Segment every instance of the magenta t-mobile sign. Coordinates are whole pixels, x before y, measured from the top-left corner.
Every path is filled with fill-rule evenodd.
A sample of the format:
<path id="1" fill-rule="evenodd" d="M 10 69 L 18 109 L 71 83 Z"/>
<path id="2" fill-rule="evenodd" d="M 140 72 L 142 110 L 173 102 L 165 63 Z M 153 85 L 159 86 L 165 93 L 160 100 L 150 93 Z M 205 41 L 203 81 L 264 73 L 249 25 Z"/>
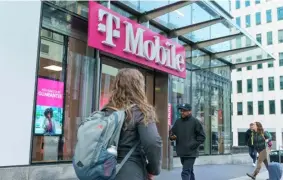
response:
<path id="1" fill-rule="evenodd" d="M 149 29 L 141 25 L 134 21 L 122 16 L 115 12 L 93 1 L 89 1 L 89 24 L 88 45 L 103 51 L 132 61 L 141 64 L 160 70 L 179 77 L 186 78 L 185 48 L 182 45 L 178 44 L 171 40 L 157 33 L 153 32 Z"/>

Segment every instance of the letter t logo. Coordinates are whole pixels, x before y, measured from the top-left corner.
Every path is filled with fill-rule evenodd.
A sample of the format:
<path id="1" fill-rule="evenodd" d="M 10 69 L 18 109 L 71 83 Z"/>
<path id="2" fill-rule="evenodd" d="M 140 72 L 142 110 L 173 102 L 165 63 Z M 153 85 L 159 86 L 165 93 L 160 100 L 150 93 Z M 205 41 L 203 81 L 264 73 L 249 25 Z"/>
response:
<path id="1" fill-rule="evenodd" d="M 101 42 L 104 44 L 112 47 L 116 47 L 116 46 L 113 42 L 113 37 L 118 38 L 120 37 L 120 30 L 119 32 L 120 24 L 120 18 L 102 9 L 99 9 L 99 13 L 98 11 L 99 17 L 99 22 L 102 22 L 105 15 L 106 17 L 106 24 L 100 23 L 98 25 L 98 31 L 101 32 L 106 33 L 106 39 L 103 41 Z M 116 28 L 114 30 L 113 27 L 113 22 Z"/>

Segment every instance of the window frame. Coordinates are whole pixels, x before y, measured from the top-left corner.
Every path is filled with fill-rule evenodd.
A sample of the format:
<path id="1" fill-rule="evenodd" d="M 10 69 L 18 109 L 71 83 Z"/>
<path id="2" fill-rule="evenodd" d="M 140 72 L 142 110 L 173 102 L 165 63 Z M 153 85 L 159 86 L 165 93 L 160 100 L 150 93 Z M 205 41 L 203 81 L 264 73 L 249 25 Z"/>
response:
<path id="1" fill-rule="evenodd" d="M 275 79 L 274 76 L 270 76 L 272 77 L 268 77 L 268 90 L 270 91 L 274 91 L 275 89 L 275 81 L 274 83 Z"/>
<path id="2" fill-rule="evenodd" d="M 283 6 L 279 7 L 277 7 L 277 19 L 278 21 L 283 20 Z"/>
<path id="3" fill-rule="evenodd" d="M 250 0 L 245 0 L 245 7 L 247 7 L 251 6 Z"/>
<path id="4" fill-rule="evenodd" d="M 263 86 L 264 82 L 263 84 L 263 78 L 257 78 L 257 92 L 263 92 L 264 90 L 264 84 Z M 262 88 L 259 88 L 259 82 L 261 82 L 261 84 Z"/>
<path id="5" fill-rule="evenodd" d="M 256 39 L 258 43 L 262 44 L 262 34 L 260 33 L 258 34 L 256 34 Z"/>
<path id="6" fill-rule="evenodd" d="M 264 101 L 258 101 L 258 115 L 264 115 Z M 262 105 L 262 110 L 260 106 Z M 260 111 L 261 109 L 262 111 L 263 112 Z"/>
<path id="7" fill-rule="evenodd" d="M 266 34 L 267 38 L 267 45 L 272 45 L 273 43 L 273 32 L 272 31 L 268 31 Z"/>
<path id="8" fill-rule="evenodd" d="M 283 29 L 279 29 L 278 32 L 278 41 L 279 45 L 281 43 L 283 43 Z"/>
<path id="9" fill-rule="evenodd" d="M 247 102 L 247 115 L 253 115 L 253 101 L 249 101 Z M 250 109 L 250 106 L 251 106 L 251 109 Z M 251 110 L 251 111 L 250 111 Z"/>
<path id="10" fill-rule="evenodd" d="M 266 11 L 266 23 L 271 23 L 272 21 L 272 11 L 273 10 L 269 9 L 267 10 Z"/>
<path id="11" fill-rule="evenodd" d="M 242 114 L 243 116 L 243 103 L 241 102 L 237 102 L 237 115 L 241 116 Z M 241 107 L 241 111 L 238 110 L 240 110 L 239 107 L 240 105 Z"/>
<path id="12" fill-rule="evenodd" d="M 236 9 L 240 9 L 241 7 L 241 1 L 240 0 L 236 0 L 235 3 L 235 7 Z"/>
<path id="13" fill-rule="evenodd" d="M 256 12 L 255 17 L 255 22 L 256 20 L 255 24 L 257 25 L 261 25 L 261 12 Z"/>
<path id="14" fill-rule="evenodd" d="M 280 67 L 283 66 L 283 52 L 279 52 L 279 59 L 278 57 L 279 61 L 279 65 Z"/>
<path id="15" fill-rule="evenodd" d="M 269 100 L 269 114 L 276 114 L 276 104 L 275 100 Z M 272 111 L 272 107 L 270 106 L 274 106 L 273 109 Z"/>
<path id="16" fill-rule="evenodd" d="M 242 80 L 238 80 L 236 81 L 237 87 L 237 93 L 239 94 L 243 93 L 242 87 L 243 85 L 242 84 Z M 240 83 L 240 84 L 239 85 L 239 83 Z"/>
<path id="17" fill-rule="evenodd" d="M 283 90 L 283 76 L 279 76 L 279 80 L 280 78 L 279 82 L 280 90 Z"/>
<path id="18" fill-rule="evenodd" d="M 248 28 L 251 27 L 251 15 L 249 14 L 250 15 L 246 15 L 245 18 L 245 22 L 246 26 L 244 27 Z M 249 22 L 249 23 L 246 22 L 250 21 Z"/>
<path id="19" fill-rule="evenodd" d="M 252 79 L 247 79 L 247 93 L 252 93 L 253 91 L 253 83 Z M 248 87 L 251 86 L 251 88 Z"/>

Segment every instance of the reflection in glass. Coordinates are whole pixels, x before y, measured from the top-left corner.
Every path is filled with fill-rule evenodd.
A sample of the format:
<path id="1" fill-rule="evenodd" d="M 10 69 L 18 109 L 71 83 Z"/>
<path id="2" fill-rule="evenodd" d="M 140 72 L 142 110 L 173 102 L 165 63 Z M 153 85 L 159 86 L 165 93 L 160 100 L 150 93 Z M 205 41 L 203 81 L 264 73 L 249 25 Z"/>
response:
<path id="1" fill-rule="evenodd" d="M 62 92 L 62 96 L 64 96 L 64 104 L 61 110 L 56 110 L 56 108 L 52 108 L 53 112 L 49 111 L 45 115 L 56 118 L 60 116 L 63 120 L 62 121 L 63 126 L 61 127 L 62 131 L 51 136 L 51 133 L 42 135 L 34 135 L 33 139 L 32 162 L 43 162 L 66 161 L 71 161 L 73 156 L 75 144 L 77 140 L 76 137 L 77 128 L 82 119 L 89 115 L 92 110 L 94 94 L 94 68 L 95 63 L 94 59 L 86 56 L 87 47 L 86 43 L 69 37 L 68 43 L 66 38 L 63 36 L 46 30 L 42 30 L 41 35 L 41 50 L 38 71 L 38 76 L 54 81 L 54 80 L 61 81 L 64 85 Z M 50 131 L 55 124 L 48 123 L 45 127 Z M 61 111 L 61 115 L 57 114 Z"/>

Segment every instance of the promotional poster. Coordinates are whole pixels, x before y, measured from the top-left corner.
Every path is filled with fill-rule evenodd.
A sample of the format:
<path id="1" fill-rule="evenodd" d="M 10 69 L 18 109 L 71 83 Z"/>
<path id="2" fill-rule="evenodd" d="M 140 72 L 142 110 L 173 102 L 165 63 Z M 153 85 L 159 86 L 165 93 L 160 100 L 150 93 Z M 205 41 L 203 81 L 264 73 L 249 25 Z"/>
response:
<path id="1" fill-rule="evenodd" d="M 36 107 L 35 133 L 35 134 L 40 135 L 60 135 L 62 134 L 63 114 L 63 104 L 64 100 L 63 97 L 64 87 L 64 83 L 59 81 L 46 79 L 42 78 L 38 78 L 37 94 Z"/>

